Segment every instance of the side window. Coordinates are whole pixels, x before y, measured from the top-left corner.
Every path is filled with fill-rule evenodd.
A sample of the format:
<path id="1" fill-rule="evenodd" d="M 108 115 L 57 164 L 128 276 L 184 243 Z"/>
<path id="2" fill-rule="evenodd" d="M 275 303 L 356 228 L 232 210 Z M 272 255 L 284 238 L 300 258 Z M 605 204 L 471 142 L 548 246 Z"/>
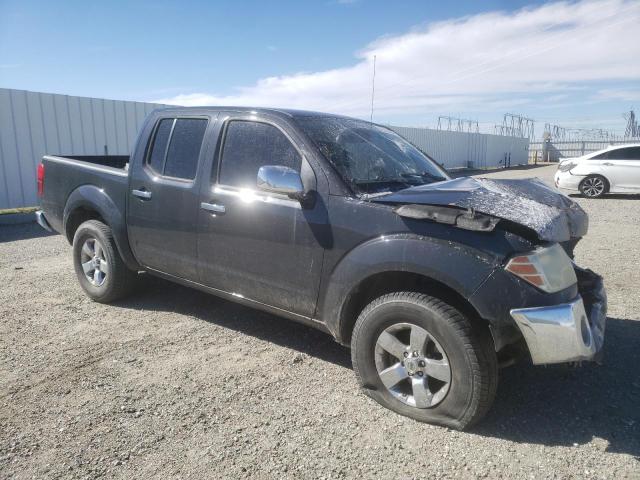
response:
<path id="1" fill-rule="evenodd" d="M 162 174 L 164 166 L 164 159 L 169 138 L 173 124 L 174 119 L 162 119 L 158 125 L 156 130 L 154 139 L 150 154 L 147 161 L 148 165 L 155 171 Z"/>
<path id="2" fill-rule="evenodd" d="M 195 178 L 197 169 L 199 156 L 207 124 L 207 120 L 203 119 L 180 118 L 176 120 L 167 153 L 164 171 L 165 176 L 175 177 L 190 180 Z"/>
<path id="3" fill-rule="evenodd" d="M 219 180 L 221 184 L 232 186 L 252 189 L 256 187 L 257 175 L 259 168 L 266 165 L 276 165 L 287 166 L 300 172 L 301 164 L 301 156 L 285 135 L 277 128 L 269 124 L 251 121 L 237 121 L 229 122 L 226 129 L 221 158 Z"/>
<path id="4" fill-rule="evenodd" d="M 607 159 L 610 152 L 604 152 L 604 153 L 591 157 L 591 160 L 602 160 Z"/>
<path id="5" fill-rule="evenodd" d="M 156 129 L 153 143 L 147 161 L 148 166 L 161 175 L 190 180 L 194 179 L 196 174 L 199 156 L 206 128 L 208 123 L 206 119 L 186 118 L 170 118 L 161 120 Z"/>
<path id="6" fill-rule="evenodd" d="M 628 149 L 631 152 L 629 158 L 631 160 L 635 160 L 639 162 L 640 162 L 640 147 L 632 147 Z"/>
<path id="7" fill-rule="evenodd" d="M 622 160 L 636 160 L 640 161 L 640 147 L 630 147 L 626 148 L 616 150 L 615 158 Z M 614 158 L 613 156 L 610 158 Z"/>

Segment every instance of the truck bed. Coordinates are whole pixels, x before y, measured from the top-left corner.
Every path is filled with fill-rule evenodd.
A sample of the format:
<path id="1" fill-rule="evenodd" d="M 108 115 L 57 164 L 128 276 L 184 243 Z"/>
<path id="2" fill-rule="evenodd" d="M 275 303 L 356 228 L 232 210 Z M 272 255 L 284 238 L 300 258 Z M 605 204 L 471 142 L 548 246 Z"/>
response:
<path id="1" fill-rule="evenodd" d="M 57 156 L 57 158 L 63 158 L 72 160 L 76 160 L 88 163 L 105 166 L 121 169 L 125 169 L 126 166 L 129 162 L 130 157 L 126 155 L 115 155 L 107 156 L 103 155 L 87 156 L 79 156 L 65 155 L 63 156 Z"/>
<path id="2" fill-rule="evenodd" d="M 126 204 L 128 185 L 128 156 L 44 156 L 42 161 L 45 170 L 44 193 L 42 200 L 43 210 L 47 211 L 47 219 L 54 230 L 64 234 L 63 227 L 64 210 L 72 194 L 73 201 L 81 204 L 84 190 L 97 188 L 104 192 L 105 202 L 110 202 L 119 214 L 126 212 Z"/>

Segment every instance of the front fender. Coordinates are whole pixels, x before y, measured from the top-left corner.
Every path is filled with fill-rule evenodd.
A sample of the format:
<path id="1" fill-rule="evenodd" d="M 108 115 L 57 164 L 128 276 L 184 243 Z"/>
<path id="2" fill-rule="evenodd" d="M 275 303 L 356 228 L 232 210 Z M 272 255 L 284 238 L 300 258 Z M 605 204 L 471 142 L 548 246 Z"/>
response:
<path id="1" fill-rule="evenodd" d="M 439 282 L 452 289 L 465 298 L 469 298 L 500 262 L 495 256 L 468 246 L 440 239 L 409 234 L 395 234 L 378 237 L 359 245 L 343 257 L 333 270 L 326 284 L 325 293 L 321 301 L 320 318 L 339 341 L 344 341 L 340 337 L 344 309 L 351 293 L 355 291 L 361 282 L 374 275 L 386 272 L 407 272 L 421 275 Z"/>
<path id="2" fill-rule="evenodd" d="M 63 213 L 63 230 L 66 234 L 67 228 L 67 223 L 72 214 L 79 209 L 95 210 L 111 228 L 116 246 L 124 262 L 130 269 L 137 270 L 140 268 L 129 246 L 127 234 L 125 214 L 125 205 L 118 206 L 107 194 L 104 190 L 94 185 L 82 185 L 74 190 L 68 197 Z M 71 243 L 73 238 L 68 239 Z"/>

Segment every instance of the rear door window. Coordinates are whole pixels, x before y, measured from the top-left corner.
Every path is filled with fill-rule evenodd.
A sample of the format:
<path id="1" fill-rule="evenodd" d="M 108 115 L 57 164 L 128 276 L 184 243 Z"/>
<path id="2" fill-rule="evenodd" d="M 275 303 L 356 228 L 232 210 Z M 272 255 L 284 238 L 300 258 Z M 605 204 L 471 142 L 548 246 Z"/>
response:
<path id="1" fill-rule="evenodd" d="M 614 158 L 622 160 L 640 160 L 640 147 L 626 147 L 628 148 L 623 148 L 615 151 L 616 155 L 614 157 L 613 155 L 609 158 Z"/>
<path id="2" fill-rule="evenodd" d="M 162 174 L 164 166 L 164 162 L 167 146 L 173 125 L 175 119 L 162 119 L 157 126 L 153 144 L 151 150 L 147 163 L 156 172 Z"/>
<path id="3" fill-rule="evenodd" d="M 176 119 L 168 150 L 164 171 L 164 175 L 167 176 L 185 179 L 194 179 L 196 174 L 199 156 L 207 124 L 207 120 L 203 119 L 183 118 Z"/>
<path id="4" fill-rule="evenodd" d="M 272 125 L 255 121 L 233 120 L 228 123 L 225 134 L 221 156 L 219 179 L 220 184 L 242 188 L 256 189 L 257 174 L 260 167 L 268 165 L 275 165 L 286 166 L 300 171 L 302 158 L 298 151 L 284 134 L 279 129 Z"/>
<path id="5" fill-rule="evenodd" d="M 196 175 L 199 157 L 208 121 L 202 118 L 173 118 L 161 120 L 158 125 L 148 160 L 149 167 L 159 174 L 164 176 L 188 180 L 193 180 Z"/>

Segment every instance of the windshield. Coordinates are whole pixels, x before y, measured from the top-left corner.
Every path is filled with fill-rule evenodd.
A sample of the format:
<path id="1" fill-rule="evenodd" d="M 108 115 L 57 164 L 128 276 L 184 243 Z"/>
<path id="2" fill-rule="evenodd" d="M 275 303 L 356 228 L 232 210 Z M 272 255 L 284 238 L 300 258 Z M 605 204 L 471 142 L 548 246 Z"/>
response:
<path id="1" fill-rule="evenodd" d="M 297 119 L 299 125 L 317 146 L 325 157 L 358 194 L 380 194 L 399 190 L 413 186 L 426 184 L 449 179 L 448 175 L 432 160 L 396 133 L 386 128 L 360 120 L 333 117 L 303 117 Z"/>

